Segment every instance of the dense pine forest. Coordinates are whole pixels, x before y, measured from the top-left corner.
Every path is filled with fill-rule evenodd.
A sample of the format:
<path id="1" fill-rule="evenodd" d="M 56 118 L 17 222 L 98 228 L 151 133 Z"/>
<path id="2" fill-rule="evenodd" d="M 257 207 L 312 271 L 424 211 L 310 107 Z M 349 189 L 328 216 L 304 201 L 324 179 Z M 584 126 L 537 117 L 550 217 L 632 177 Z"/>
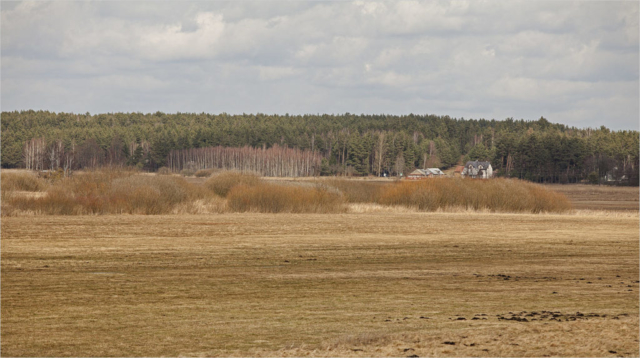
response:
<path id="1" fill-rule="evenodd" d="M 104 166 L 135 166 L 148 171 L 155 171 L 162 167 L 184 170 L 191 163 L 205 163 L 204 159 L 184 157 L 190 153 L 211 153 L 233 147 L 237 153 L 256 153 L 255 149 L 273 149 L 282 156 L 298 156 L 282 162 L 300 166 L 300 175 L 396 175 L 409 172 L 415 168 L 436 167 L 445 169 L 468 160 L 489 160 L 498 176 L 522 178 L 536 182 L 571 183 L 586 180 L 596 183 L 608 180 L 638 185 L 639 137 L 638 131 L 611 131 L 605 127 L 580 129 L 550 122 L 543 117 L 536 121 L 513 120 L 479 120 L 430 115 L 356 115 L 348 113 L 337 115 L 204 114 L 186 113 L 167 114 L 159 112 L 151 114 L 134 113 L 80 114 L 30 111 L 1 112 L 1 164 L 3 168 L 59 169 L 71 170 Z M 175 165 L 175 158 L 183 158 L 179 167 Z"/>

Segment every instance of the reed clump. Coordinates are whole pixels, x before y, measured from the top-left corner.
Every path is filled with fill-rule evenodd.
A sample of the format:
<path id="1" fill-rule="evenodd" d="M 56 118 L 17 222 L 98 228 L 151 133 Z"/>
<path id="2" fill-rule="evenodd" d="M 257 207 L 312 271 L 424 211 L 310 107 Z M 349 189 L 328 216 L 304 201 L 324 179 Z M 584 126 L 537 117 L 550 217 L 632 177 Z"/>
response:
<path id="1" fill-rule="evenodd" d="M 170 169 L 164 166 L 162 167 L 160 167 L 157 172 L 157 175 L 171 175 L 172 173 Z"/>
<path id="2" fill-rule="evenodd" d="M 494 212 L 529 212 L 533 213 L 548 212 L 565 212 L 571 210 L 571 203 L 563 194 L 551 191 L 540 185 L 515 179 L 503 179 L 499 178 L 490 180 L 458 179 L 443 178 L 417 181 L 404 181 L 385 187 L 380 194 L 379 203 L 383 205 L 397 205 L 411 207 L 424 211 L 432 211 L 459 208 L 470 210 L 488 210 Z"/>
<path id="3" fill-rule="evenodd" d="M 54 183 L 46 190 L 46 195 L 38 196 L 12 195 L 3 200 L 3 208 L 10 208 L 9 213 L 24 212 L 53 215 L 118 214 L 122 213 L 135 214 L 169 214 L 179 205 L 197 200 L 214 196 L 210 191 L 203 187 L 191 184 L 181 177 L 135 175 L 134 171 L 114 170 L 100 170 L 92 172 L 81 173 Z"/>
<path id="4" fill-rule="evenodd" d="M 239 212 L 284 213 L 331 213 L 344 212 L 346 208 L 343 197 L 339 193 L 318 187 L 310 187 L 283 185 L 261 183 L 253 186 L 243 185 L 235 186 L 229 192 L 227 196 L 227 205 L 229 210 Z"/>
<path id="5" fill-rule="evenodd" d="M 49 184 L 46 180 L 38 177 L 30 172 L 3 172 L 0 173 L 0 189 L 3 193 L 11 191 L 19 191 L 40 192 L 46 190 Z"/>
<path id="6" fill-rule="evenodd" d="M 254 186 L 260 184 L 260 179 L 257 174 L 249 173 L 244 173 L 237 171 L 224 171 L 210 177 L 205 183 L 205 187 L 221 197 L 226 197 L 229 192 L 233 187 L 241 185 L 248 186 Z"/>
<path id="7" fill-rule="evenodd" d="M 204 177 L 209 177 L 217 170 L 213 169 L 202 169 L 195 172 L 195 177 L 203 178 Z"/>

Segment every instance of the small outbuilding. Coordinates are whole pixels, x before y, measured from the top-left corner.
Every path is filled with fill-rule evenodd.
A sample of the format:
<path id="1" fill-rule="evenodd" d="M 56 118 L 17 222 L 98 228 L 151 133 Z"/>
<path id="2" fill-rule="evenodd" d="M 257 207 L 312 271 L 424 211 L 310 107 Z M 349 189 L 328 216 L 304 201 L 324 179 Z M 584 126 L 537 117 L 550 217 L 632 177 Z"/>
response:
<path id="1" fill-rule="evenodd" d="M 463 177 L 477 178 L 486 179 L 493 177 L 493 172 L 491 164 L 487 161 L 475 161 L 470 161 L 466 163 L 461 175 Z"/>
<path id="2" fill-rule="evenodd" d="M 407 177 L 409 179 L 415 180 L 420 179 L 432 178 L 437 177 L 442 177 L 446 175 L 438 168 L 428 168 L 426 169 L 417 169 L 410 173 Z"/>

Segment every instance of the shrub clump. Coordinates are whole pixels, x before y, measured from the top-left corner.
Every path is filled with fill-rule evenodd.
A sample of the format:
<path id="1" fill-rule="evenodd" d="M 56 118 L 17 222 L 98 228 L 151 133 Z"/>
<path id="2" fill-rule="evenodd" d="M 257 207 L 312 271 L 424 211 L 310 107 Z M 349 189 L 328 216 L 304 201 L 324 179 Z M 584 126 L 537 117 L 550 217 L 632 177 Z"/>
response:
<path id="1" fill-rule="evenodd" d="M 210 192 L 203 187 L 190 184 L 184 179 L 180 177 L 136 175 L 132 172 L 113 170 L 104 170 L 79 174 L 56 182 L 46 191 L 46 195 L 34 197 L 30 196 L 11 196 L 7 201 L 6 206 L 12 208 L 13 212 L 18 211 L 55 215 L 112 214 L 126 213 L 131 214 L 168 214 L 181 204 L 213 196 Z"/>
<path id="2" fill-rule="evenodd" d="M 157 172 L 158 175 L 168 175 L 172 174 L 170 169 L 166 167 L 162 166 L 164 167 L 160 167 Z"/>
<path id="3" fill-rule="evenodd" d="M 565 212 L 571 209 L 571 205 L 568 199 L 563 194 L 551 191 L 539 185 L 515 179 L 493 179 L 489 180 L 473 179 L 430 179 L 414 182 L 405 181 L 391 185 L 383 189 L 378 202 L 383 205 L 400 205 L 415 208 L 426 211 L 434 211 L 439 209 L 458 208 L 477 210 L 489 210 L 495 212 L 529 212 L 533 213 L 546 212 Z"/>
<path id="4" fill-rule="evenodd" d="M 212 191 L 219 196 L 226 197 L 230 190 L 234 187 L 239 185 L 250 186 L 254 186 L 260 184 L 260 179 L 258 175 L 254 174 L 237 172 L 238 171 L 225 171 L 211 176 L 205 183 L 205 187 Z"/>
<path id="5" fill-rule="evenodd" d="M 0 172 L 0 189 L 2 192 L 17 191 L 24 191 L 37 192 L 44 191 L 49 185 L 45 179 L 39 178 L 31 172 Z"/>
<path id="6" fill-rule="evenodd" d="M 254 186 L 241 185 L 233 187 L 230 191 L 227 197 L 227 204 L 229 209 L 233 211 L 240 212 L 283 213 L 330 213 L 343 212 L 346 210 L 342 196 L 339 194 L 328 190 L 316 187 L 285 186 L 274 184 L 259 184 Z"/>
<path id="7" fill-rule="evenodd" d="M 198 170 L 195 174 L 196 177 L 209 177 L 213 174 L 215 170 L 213 169 L 200 169 L 202 170 Z"/>
<path id="8" fill-rule="evenodd" d="M 194 176 L 195 174 L 195 170 L 189 169 L 183 169 L 180 173 L 181 175 L 186 176 Z"/>

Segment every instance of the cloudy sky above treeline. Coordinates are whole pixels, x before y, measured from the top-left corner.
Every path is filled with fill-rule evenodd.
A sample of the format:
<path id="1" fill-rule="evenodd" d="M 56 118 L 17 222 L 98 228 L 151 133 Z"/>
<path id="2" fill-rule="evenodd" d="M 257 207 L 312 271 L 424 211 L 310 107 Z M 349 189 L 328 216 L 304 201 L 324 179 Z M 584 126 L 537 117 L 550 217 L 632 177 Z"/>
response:
<path id="1" fill-rule="evenodd" d="M 604 125 L 613 129 L 639 129 L 639 5 L 638 1 L 416 1 L 332 1 L 328 2 L 276 1 L 191 2 L 179 1 L 117 1 L 1 2 L 1 103 L 3 111 L 34 109 L 76 113 L 137 112 L 179 112 L 297 114 L 313 113 L 430 114 L 469 118 L 535 120 L 544 115 L 548 120 L 578 127 L 597 127 Z"/>

